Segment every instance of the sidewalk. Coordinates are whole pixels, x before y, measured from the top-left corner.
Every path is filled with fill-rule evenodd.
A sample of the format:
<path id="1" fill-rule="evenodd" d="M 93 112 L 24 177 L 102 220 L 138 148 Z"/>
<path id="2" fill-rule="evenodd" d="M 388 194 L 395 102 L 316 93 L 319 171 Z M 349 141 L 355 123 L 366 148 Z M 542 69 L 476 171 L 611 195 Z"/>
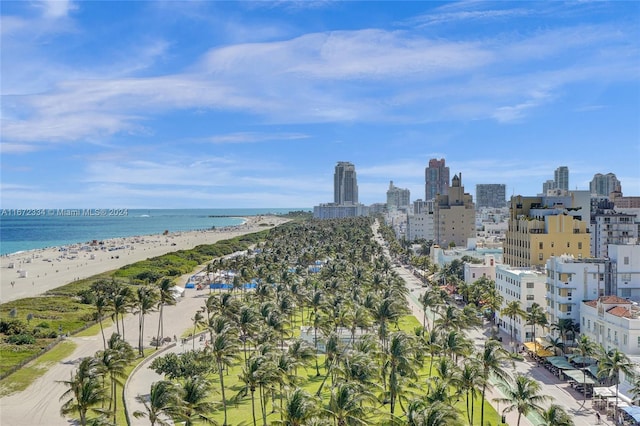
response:
<path id="1" fill-rule="evenodd" d="M 560 405 L 571 415 L 576 426 L 590 426 L 598 424 L 596 419 L 595 412 L 591 407 L 591 399 L 587 399 L 585 406 L 581 408 L 583 400 L 581 395 L 566 382 L 562 381 L 542 366 L 538 366 L 535 361 L 527 360 L 525 356 L 525 361 L 516 361 L 513 373 L 522 373 L 537 380 L 541 385 L 542 393 L 551 397 L 552 403 Z M 396 267 L 395 269 L 405 281 L 409 292 L 407 297 L 411 311 L 422 324 L 423 310 L 418 300 L 425 291 L 420 281 L 409 271 L 403 267 Z M 474 340 L 476 347 L 482 347 L 490 334 L 490 324 L 485 321 L 485 326 L 474 328 L 466 334 Z M 487 390 L 487 399 L 500 415 L 501 407 L 492 399 L 503 397 L 498 388 L 493 387 Z M 521 418 L 520 426 L 537 426 L 542 422 L 538 415 L 534 414 Z M 502 338 L 503 347 L 511 351 L 510 344 L 510 336 L 503 331 L 499 331 L 498 336 Z M 505 413 L 507 425 L 517 425 L 517 413 Z M 606 420 L 603 416 L 599 425 L 608 426 L 615 426 L 612 422 Z"/>

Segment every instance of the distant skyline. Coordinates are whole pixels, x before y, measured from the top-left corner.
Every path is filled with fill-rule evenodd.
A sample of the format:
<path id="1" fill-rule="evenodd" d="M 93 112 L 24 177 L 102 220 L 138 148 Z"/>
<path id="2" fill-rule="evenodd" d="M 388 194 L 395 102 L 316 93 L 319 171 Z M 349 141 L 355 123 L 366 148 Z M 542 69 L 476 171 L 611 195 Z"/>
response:
<path id="1" fill-rule="evenodd" d="M 640 196 L 640 2 L 357 2 L 61 1 L 3 1 L 1 11 L 1 48 L 0 208 L 196 208 L 307 207 L 333 201 L 333 170 L 340 160 L 355 164 L 360 203 L 385 202 L 389 182 L 410 190 L 412 201 L 425 196 L 425 170 L 431 158 L 444 158 L 452 176 L 462 174 L 462 186 L 475 197 L 475 184 L 506 184 L 506 194 L 537 195 L 559 166 L 569 167 L 569 189 L 587 190 L 595 173 L 615 173 L 625 196 Z"/>

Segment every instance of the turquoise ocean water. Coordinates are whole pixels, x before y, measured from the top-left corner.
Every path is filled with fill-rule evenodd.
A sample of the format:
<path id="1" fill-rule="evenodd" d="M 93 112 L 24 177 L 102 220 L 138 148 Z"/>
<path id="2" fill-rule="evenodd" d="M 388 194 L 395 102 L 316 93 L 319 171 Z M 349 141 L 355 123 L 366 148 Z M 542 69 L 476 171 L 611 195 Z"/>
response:
<path id="1" fill-rule="evenodd" d="M 71 209 L 23 210 L 3 209 L 0 215 L 0 254 L 5 254 L 34 249 L 113 238 L 141 235 L 158 234 L 167 230 L 171 232 L 207 229 L 238 225 L 242 223 L 242 217 L 266 214 L 285 214 L 291 211 L 311 210 L 307 208 L 266 208 L 260 209 L 140 209 L 95 210 Z"/>

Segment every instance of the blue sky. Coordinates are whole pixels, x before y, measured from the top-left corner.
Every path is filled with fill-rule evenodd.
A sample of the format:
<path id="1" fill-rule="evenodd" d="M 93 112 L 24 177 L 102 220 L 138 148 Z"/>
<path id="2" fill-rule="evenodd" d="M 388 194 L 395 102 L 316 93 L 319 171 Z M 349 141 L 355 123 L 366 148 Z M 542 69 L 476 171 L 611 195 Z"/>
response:
<path id="1" fill-rule="evenodd" d="M 2 1 L 1 8 L 1 202 L 2 208 L 120 207 L 143 208 L 308 207 L 333 200 L 333 168 L 339 160 L 356 164 L 361 203 L 383 202 L 389 182 L 411 190 L 411 199 L 424 198 L 424 170 L 430 158 L 445 158 L 452 174 L 461 173 L 466 191 L 474 195 L 477 183 L 505 183 L 510 194 L 536 195 L 558 166 L 569 166 L 571 189 L 586 189 L 595 173 L 616 173 L 625 195 L 640 194 L 640 2 L 284 2 Z"/>

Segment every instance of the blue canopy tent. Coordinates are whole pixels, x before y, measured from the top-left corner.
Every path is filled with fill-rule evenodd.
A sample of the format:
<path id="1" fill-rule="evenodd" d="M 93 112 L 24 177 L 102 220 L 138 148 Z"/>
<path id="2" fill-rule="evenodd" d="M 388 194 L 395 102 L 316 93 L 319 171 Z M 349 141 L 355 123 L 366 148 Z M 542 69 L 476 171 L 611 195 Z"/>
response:
<path id="1" fill-rule="evenodd" d="M 626 423 L 625 421 L 625 424 L 629 424 L 640 425 L 640 406 L 623 406 L 619 407 L 619 409 L 628 415 L 630 421 L 631 420 L 635 422 L 636 423 Z"/>

